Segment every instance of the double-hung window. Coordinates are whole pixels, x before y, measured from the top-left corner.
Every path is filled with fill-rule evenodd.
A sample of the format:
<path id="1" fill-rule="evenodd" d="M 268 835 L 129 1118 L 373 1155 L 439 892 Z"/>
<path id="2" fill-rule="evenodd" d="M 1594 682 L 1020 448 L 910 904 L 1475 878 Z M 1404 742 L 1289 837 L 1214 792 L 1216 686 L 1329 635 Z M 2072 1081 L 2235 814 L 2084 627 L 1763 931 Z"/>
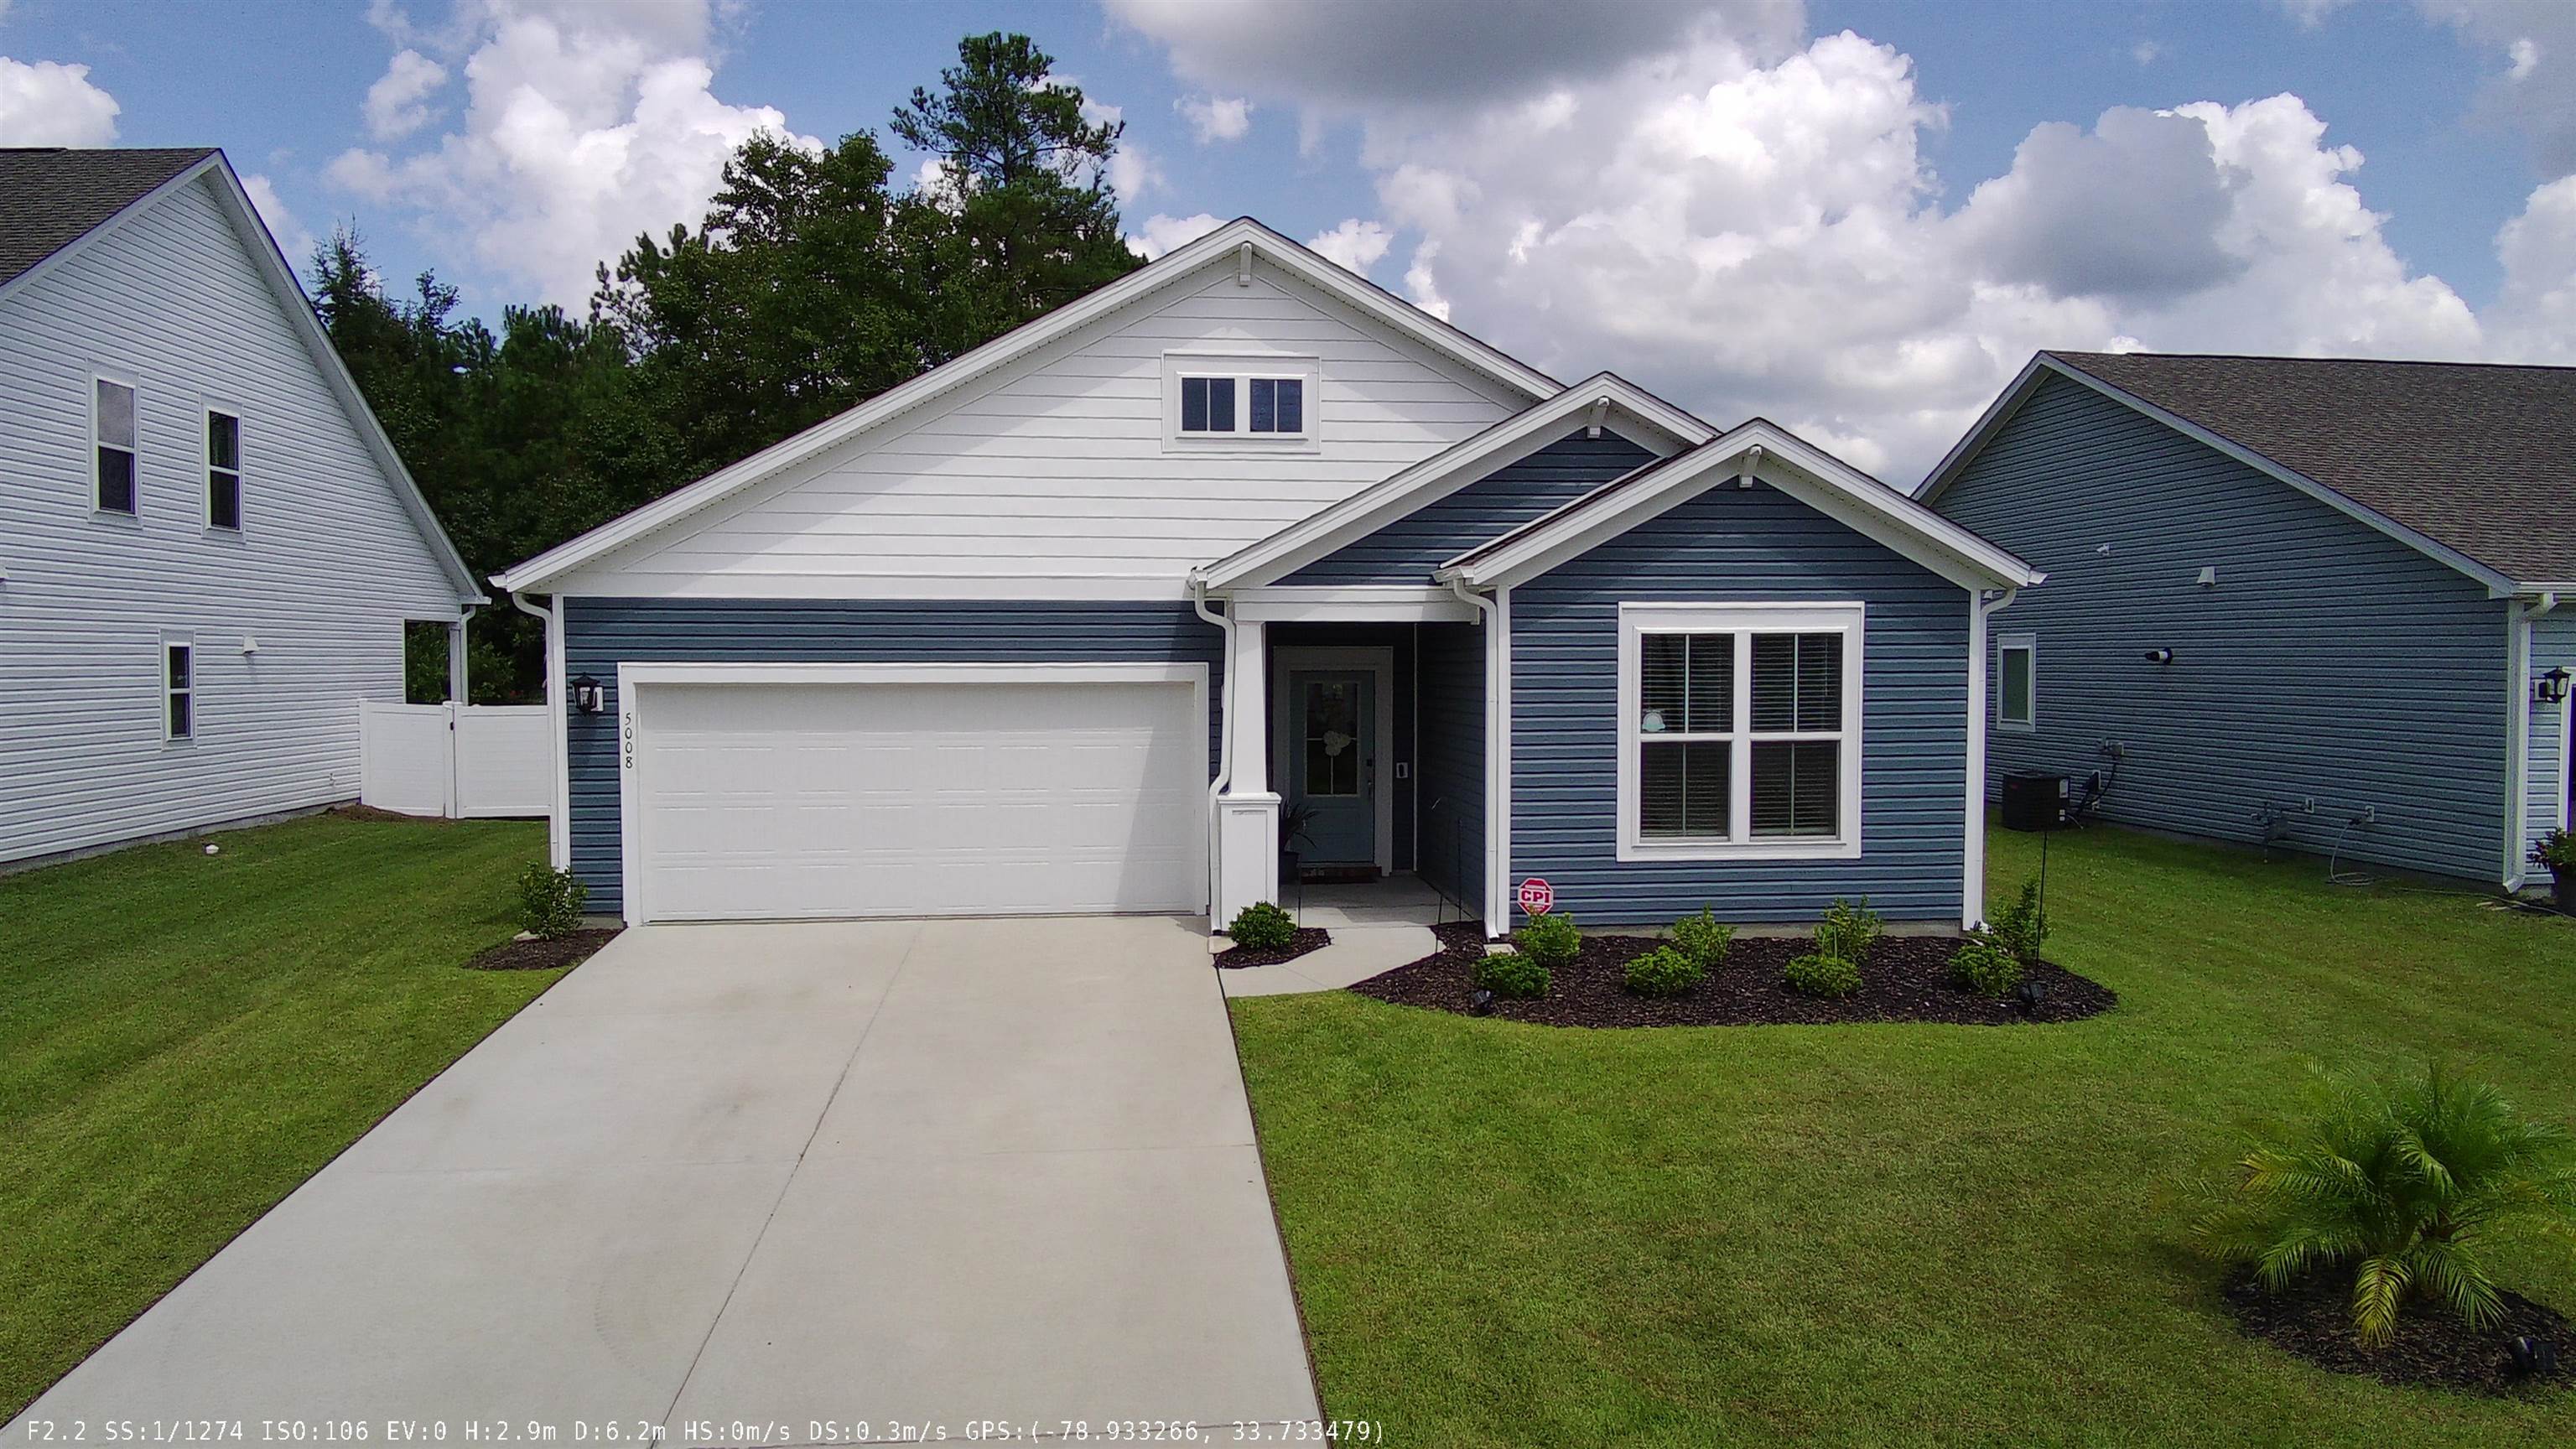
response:
<path id="1" fill-rule="evenodd" d="M 137 513 L 137 436 L 136 391 L 132 385 L 101 377 L 94 380 L 93 417 L 94 445 L 94 506 L 98 512 L 131 515 Z"/>
<path id="2" fill-rule="evenodd" d="M 240 420 L 236 414 L 209 408 L 206 413 L 206 460 L 207 470 L 206 523 L 213 529 L 240 530 L 242 486 Z"/>
<path id="3" fill-rule="evenodd" d="M 171 742 L 193 738 L 195 689 L 192 642 L 185 637 L 165 636 L 162 641 L 165 738 Z"/>
<path id="4" fill-rule="evenodd" d="M 2014 732 L 2030 732 L 2036 728 L 2036 636 L 2028 633 L 1999 635 L 1996 721 L 1998 729 Z"/>
<path id="5" fill-rule="evenodd" d="M 1619 850 L 1620 858 L 1850 857 L 1860 852 L 1860 800 L 1862 605 L 1628 604 L 1620 611 Z"/>

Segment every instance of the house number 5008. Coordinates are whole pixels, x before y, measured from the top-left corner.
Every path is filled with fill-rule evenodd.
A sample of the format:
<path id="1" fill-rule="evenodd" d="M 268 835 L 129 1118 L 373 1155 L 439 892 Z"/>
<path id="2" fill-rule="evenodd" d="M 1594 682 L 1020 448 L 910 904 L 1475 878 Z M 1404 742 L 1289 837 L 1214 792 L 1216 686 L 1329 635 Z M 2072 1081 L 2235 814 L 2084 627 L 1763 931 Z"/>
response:
<path id="1" fill-rule="evenodd" d="M 637 732 L 634 714 L 629 711 L 622 714 L 621 734 L 623 767 L 630 770 L 635 767 Z"/>

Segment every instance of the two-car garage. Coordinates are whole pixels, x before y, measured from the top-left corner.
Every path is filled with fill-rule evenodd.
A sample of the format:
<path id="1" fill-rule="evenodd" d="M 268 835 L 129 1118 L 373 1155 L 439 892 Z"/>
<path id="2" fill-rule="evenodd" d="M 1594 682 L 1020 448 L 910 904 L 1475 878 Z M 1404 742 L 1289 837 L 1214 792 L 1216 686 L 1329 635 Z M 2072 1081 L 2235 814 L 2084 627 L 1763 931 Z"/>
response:
<path id="1" fill-rule="evenodd" d="M 1208 888 L 1209 698 L 1205 664 L 640 664 L 619 669 L 619 801 L 627 919 L 631 922 L 1110 912 L 1204 912 Z"/>

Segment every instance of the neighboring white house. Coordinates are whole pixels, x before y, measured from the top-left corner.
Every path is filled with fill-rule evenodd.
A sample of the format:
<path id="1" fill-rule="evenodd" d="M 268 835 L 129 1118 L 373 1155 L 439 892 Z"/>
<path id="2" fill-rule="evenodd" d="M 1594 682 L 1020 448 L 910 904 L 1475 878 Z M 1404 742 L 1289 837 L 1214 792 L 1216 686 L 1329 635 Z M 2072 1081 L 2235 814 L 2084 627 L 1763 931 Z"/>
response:
<path id="1" fill-rule="evenodd" d="M 352 800 L 359 792 L 359 702 L 402 700 L 405 621 L 461 624 L 483 597 L 369 411 L 220 151 L 0 149 L 0 864 L 18 863 Z"/>

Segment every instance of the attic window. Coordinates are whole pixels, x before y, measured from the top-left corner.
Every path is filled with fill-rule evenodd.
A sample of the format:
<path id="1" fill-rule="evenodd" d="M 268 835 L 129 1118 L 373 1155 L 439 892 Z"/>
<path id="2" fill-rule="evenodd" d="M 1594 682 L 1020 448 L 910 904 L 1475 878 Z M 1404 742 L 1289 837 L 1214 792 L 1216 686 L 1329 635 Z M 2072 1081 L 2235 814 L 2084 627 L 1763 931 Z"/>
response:
<path id="1" fill-rule="evenodd" d="M 1310 446 L 1314 440 L 1316 364 L 1310 359 L 1269 357 L 1222 358 L 1202 355 L 1176 355 L 1166 362 L 1167 439 L 1182 448 L 1257 449 Z"/>

